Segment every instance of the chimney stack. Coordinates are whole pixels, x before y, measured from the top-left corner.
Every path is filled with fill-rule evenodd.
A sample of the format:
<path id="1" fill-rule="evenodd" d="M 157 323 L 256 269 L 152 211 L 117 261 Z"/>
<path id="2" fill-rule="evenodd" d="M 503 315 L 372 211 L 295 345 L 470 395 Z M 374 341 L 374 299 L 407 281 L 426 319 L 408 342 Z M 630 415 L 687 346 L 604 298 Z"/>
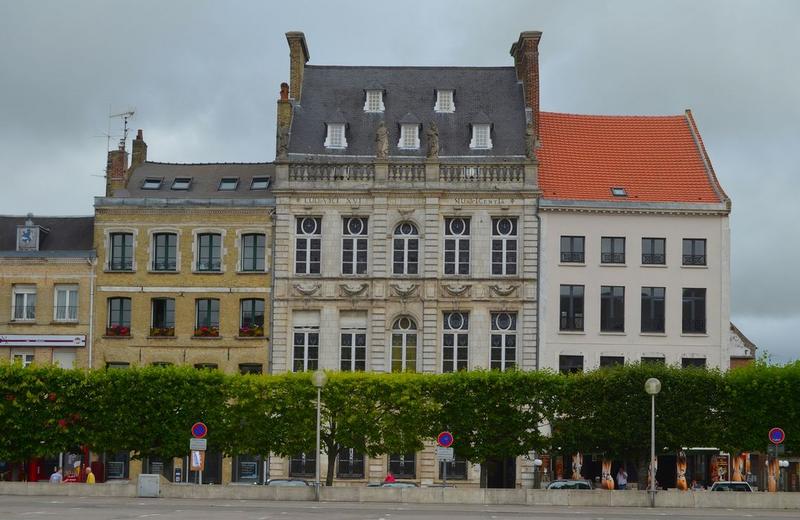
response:
<path id="1" fill-rule="evenodd" d="M 125 187 L 127 180 L 127 173 L 128 169 L 127 160 L 127 153 L 122 142 L 119 148 L 108 152 L 106 174 L 106 196 L 109 197 L 113 196 L 115 190 L 120 189 Z"/>
<path id="2" fill-rule="evenodd" d="M 300 103 L 304 72 L 304 68 L 310 57 L 303 32 L 296 31 L 286 32 L 286 36 L 290 51 L 290 96 L 296 103 Z"/>
<path id="3" fill-rule="evenodd" d="M 535 140 L 539 141 L 539 115 L 540 111 L 539 100 L 539 81 L 538 46 L 542 35 L 541 31 L 526 31 L 521 33 L 517 42 L 512 45 L 510 52 L 513 57 L 517 79 L 522 81 L 526 110 L 530 111 L 529 123 L 533 125 L 533 136 Z"/>
<path id="4" fill-rule="evenodd" d="M 131 165 L 131 169 L 147 161 L 147 145 L 143 138 L 143 134 L 142 129 L 138 129 L 136 138 L 132 141 Z"/>

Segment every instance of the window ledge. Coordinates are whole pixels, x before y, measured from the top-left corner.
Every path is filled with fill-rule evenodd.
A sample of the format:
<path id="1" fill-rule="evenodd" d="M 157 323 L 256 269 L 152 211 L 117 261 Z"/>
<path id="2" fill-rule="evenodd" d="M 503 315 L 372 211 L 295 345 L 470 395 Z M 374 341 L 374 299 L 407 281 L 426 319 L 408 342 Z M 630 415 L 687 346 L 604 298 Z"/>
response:
<path id="1" fill-rule="evenodd" d="M 663 332 L 640 332 L 639 336 L 644 336 L 663 337 L 667 337 L 667 334 Z"/>
<path id="2" fill-rule="evenodd" d="M 104 339 L 123 340 L 132 339 L 133 337 L 132 335 L 124 336 L 115 336 L 103 335 L 102 338 Z"/>
<path id="3" fill-rule="evenodd" d="M 683 265 L 682 263 L 681 267 L 683 268 L 690 269 L 707 269 L 710 267 L 707 265 Z"/>
<path id="4" fill-rule="evenodd" d="M 571 267 L 585 267 L 587 263 L 583 262 L 560 262 L 556 265 L 560 266 Z M 602 264 L 605 265 L 607 264 Z"/>
<path id="5" fill-rule="evenodd" d="M 223 336 L 196 336 L 192 335 L 191 337 L 190 335 L 190 339 L 195 340 L 219 340 L 223 339 Z"/>
<path id="6" fill-rule="evenodd" d="M 261 271 L 250 271 L 238 270 L 240 271 L 236 271 L 236 274 L 245 275 L 262 275 L 271 273 L 267 270 Z"/>
<path id="7" fill-rule="evenodd" d="M 134 273 L 137 271 L 134 269 L 127 270 L 113 269 L 104 269 L 105 274 L 106 273 Z"/>
<path id="8" fill-rule="evenodd" d="M 586 335 L 586 331 L 576 331 L 560 330 L 559 329 L 558 334 L 567 335 Z"/>
<path id="9" fill-rule="evenodd" d="M 172 274 L 180 274 L 180 270 L 158 270 L 148 269 L 148 274 L 154 274 L 159 275 L 163 274 L 167 275 Z"/>
<path id="10" fill-rule="evenodd" d="M 640 267 L 645 268 L 666 268 L 668 267 L 667 264 L 641 264 Z"/>
<path id="11" fill-rule="evenodd" d="M 602 267 L 627 267 L 627 263 L 600 263 L 599 266 Z"/>
<path id="12" fill-rule="evenodd" d="M 174 336 L 154 336 L 148 335 L 150 336 L 146 336 L 146 339 L 152 340 L 154 339 L 159 340 L 164 339 L 169 340 L 173 340 L 177 339 L 177 336 L 173 335 Z"/>
<path id="13" fill-rule="evenodd" d="M 225 271 L 218 270 L 212 271 L 205 271 L 193 269 L 191 274 L 210 275 L 220 275 L 225 274 Z"/>
<path id="14" fill-rule="evenodd" d="M 80 324 L 78 320 L 54 320 L 50 322 L 50 325 L 67 326 L 76 326 Z"/>
<path id="15" fill-rule="evenodd" d="M 681 333 L 680 336 L 683 337 L 707 337 L 710 335 L 707 333 Z"/>
<path id="16" fill-rule="evenodd" d="M 35 319 L 31 319 L 33 320 L 12 320 L 8 321 L 9 325 L 36 325 L 37 323 Z"/>
<path id="17" fill-rule="evenodd" d="M 234 336 L 234 340 L 245 341 L 265 340 L 269 340 L 269 337 L 265 336 Z"/>
<path id="18" fill-rule="evenodd" d="M 601 336 L 625 336 L 628 334 L 624 332 L 603 331 L 597 333 Z"/>

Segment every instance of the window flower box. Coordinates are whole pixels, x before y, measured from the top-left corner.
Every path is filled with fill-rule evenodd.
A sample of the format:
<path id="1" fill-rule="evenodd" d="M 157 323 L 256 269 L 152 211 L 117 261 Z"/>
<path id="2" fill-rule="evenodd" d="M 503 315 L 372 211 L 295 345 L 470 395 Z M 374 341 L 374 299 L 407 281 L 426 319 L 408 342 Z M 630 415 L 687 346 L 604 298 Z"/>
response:
<path id="1" fill-rule="evenodd" d="M 219 331 L 218 327 L 204 327 L 206 326 L 195 329 L 194 336 L 199 337 L 219 337 Z"/>
<path id="2" fill-rule="evenodd" d="M 262 326 L 251 326 L 253 327 L 244 326 L 239 329 L 239 337 L 263 337 L 264 331 Z"/>
<path id="3" fill-rule="evenodd" d="M 106 328 L 106 336 L 121 336 L 125 337 L 130 336 L 130 328 L 125 326 L 119 325 L 114 325 Z"/>
<path id="4" fill-rule="evenodd" d="M 175 331 L 174 327 L 151 327 L 150 332 L 150 337 L 171 337 L 175 335 Z"/>

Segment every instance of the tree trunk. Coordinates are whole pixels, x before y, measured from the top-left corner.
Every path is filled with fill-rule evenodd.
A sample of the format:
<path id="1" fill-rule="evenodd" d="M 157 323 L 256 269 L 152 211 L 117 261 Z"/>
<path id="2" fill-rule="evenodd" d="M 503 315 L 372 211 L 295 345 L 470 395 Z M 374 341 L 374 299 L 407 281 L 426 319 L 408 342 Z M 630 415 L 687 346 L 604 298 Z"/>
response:
<path id="1" fill-rule="evenodd" d="M 334 444 L 333 447 L 326 442 L 326 449 L 328 461 L 325 485 L 328 486 L 332 486 L 334 477 L 335 471 L 336 462 L 338 454 L 338 446 Z"/>
<path id="2" fill-rule="evenodd" d="M 488 474 L 486 466 L 486 460 L 480 462 L 480 488 L 488 488 Z"/>

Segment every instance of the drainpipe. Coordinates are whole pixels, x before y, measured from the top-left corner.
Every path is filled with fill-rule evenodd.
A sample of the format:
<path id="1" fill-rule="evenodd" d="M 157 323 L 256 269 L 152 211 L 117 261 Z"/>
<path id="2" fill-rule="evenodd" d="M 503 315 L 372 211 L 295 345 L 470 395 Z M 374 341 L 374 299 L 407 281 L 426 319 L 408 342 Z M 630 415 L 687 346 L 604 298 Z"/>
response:
<path id="1" fill-rule="evenodd" d="M 96 259 L 87 259 L 91 267 L 90 288 L 89 331 L 87 337 L 88 368 L 90 371 L 93 367 L 93 333 L 94 313 L 95 315 L 94 307 Z"/>
<path id="2" fill-rule="evenodd" d="M 542 257 L 541 254 L 541 243 L 542 245 L 541 232 L 542 227 L 539 212 L 539 199 L 537 199 L 535 217 L 537 221 L 537 252 L 536 256 L 537 260 L 537 267 L 536 271 L 537 275 L 537 281 L 536 322 L 537 326 L 536 343 L 536 370 L 540 369 L 541 332 L 541 297 L 542 293 L 541 270 Z"/>
<path id="3" fill-rule="evenodd" d="M 274 299 L 275 287 L 275 264 L 276 242 L 276 209 L 272 209 L 269 213 L 272 219 L 271 227 L 272 229 L 272 252 L 270 270 L 271 268 L 271 280 L 270 295 L 269 299 L 270 303 L 270 331 L 268 357 L 268 373 L 272 374 L 273 370 L 274 330 Z"/>

